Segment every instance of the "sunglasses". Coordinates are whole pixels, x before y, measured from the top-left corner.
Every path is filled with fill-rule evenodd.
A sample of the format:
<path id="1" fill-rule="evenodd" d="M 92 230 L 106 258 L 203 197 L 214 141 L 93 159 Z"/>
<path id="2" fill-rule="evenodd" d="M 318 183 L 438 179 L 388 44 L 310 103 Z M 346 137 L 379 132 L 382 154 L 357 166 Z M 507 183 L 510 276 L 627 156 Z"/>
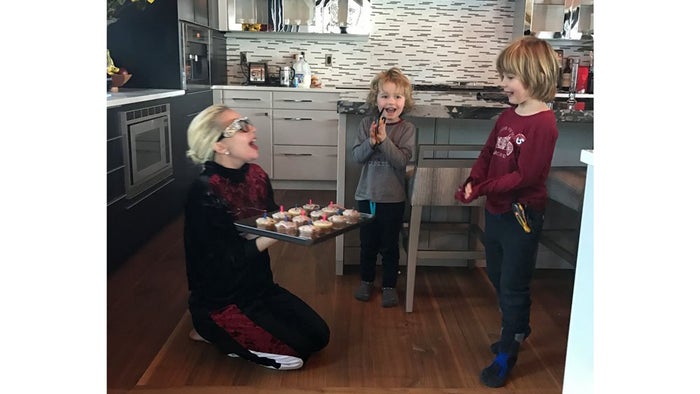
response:
<path id="1" fill-rule="evenodd" d="M 253 126 L 252 122 L 247 117 L 243 117 L 235 120 L 228 126 L 224 130 L 221 135 L 218 139 L 217 142 L 223 139 L 223 138 L 227 138 L 233 136 L 236 132 L 240 131 L 246 133 L 250 131 L 250 126 Z"/>

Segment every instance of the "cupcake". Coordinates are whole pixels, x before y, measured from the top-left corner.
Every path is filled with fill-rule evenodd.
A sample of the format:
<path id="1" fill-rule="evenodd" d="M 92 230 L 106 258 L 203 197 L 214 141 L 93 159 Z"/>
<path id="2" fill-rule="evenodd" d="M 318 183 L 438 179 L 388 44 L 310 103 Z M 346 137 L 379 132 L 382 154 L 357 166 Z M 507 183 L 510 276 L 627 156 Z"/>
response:
<path id="1" fill-rule="evenodd" d="M 302 208 L 308 212 L 310 212 L 315 211 L 320 209 L 320 207 L 318 204 L 314 204 L 311 199 L 310 199 L 308 203 L 303 205 Z"/>
<path id="2" fill-rule="evenodd" d="M 297 231 L 297 226 L 292 221 L 284 220 L 283 221 L 277 222 L 275 225 L 277 232 L 292 235 L 296 235 Z"/>
<path id="3" fill-rule="evenodd" d="M 293 207 L 288 210 L 290 216 L 294 217 L 299 215 L 302 213 L 303 209 L 299 207 Z"/>
<path id="4" fill-rule="evenodd" d="M 308 238 L 312 238 L 315 231 L 315 230 L 314 226 L 310 224 L 306 224 L 298 227 L 300 237 Z"/>
<path id="5" fill-rule="evenodd" d="M 345 209 L 342 214 L 346 219 L 347 224 L 354 224 L 359 222 L 360 218 L 360 212 L 354 209 Z"/>
<path id="6" fill-rule="evenodd" d="M 309 215 L 313 222 L 314 221 L 320 219 L 324 214 L 324 212 L 320 210 L 315 210 L 317 211 L 312 211 Z"/>
<path id="7" fill-rule="evenodd" d="M 279 222 L 285 220 L 285 218 L 289 217 L 290 215 L 288 211 L 285 211 L 283 206 L 280 206 L 280 211 L 278 212 L 276 212 L 272 215 L 273 219 L 274 219 Z"/>
<path id="8" fill-rule="evenodd" d="M 334 228 L 339 228 L 345 226 L 347 222 L 346 223 L 346 219 L 343 215 L 339 215 L 337 214 L 330 217 L 329 220 L 333 225 Z"/>
<path id="9" fill-rule="evenodd" d="M 261 217 L 257 219 L 256 220 L 256 225 L 258 228 L 262 228 L 268 230 L 274 230 L 275 228 L 275 220 L 267 215 L 267 213 L 266 213 Z"/>
<path id="10" fill-rule="evenodd" d="M 332 230 L 333 223 L 328 220 L 324 217 L 321 218 L 321 219 L 313 221 L 313 225 L 320 235 L 328 232 Z"/>
<path id="11" fill-rule="evenodd" d="M 313 220 L 308 216 L 305 215 L 305 211 L 304 213 L 303 210 L 301 215 L 295 216 L 292 218 L 292 222 L 296 224 L 298 226 L 306 225 L 307 224 L 311 224 Z"/>
<path id="12" fill-rule="evenodd" d="M 325 206 L 327 207 L 322 208 L 323 213 L 324 213 L 329 217 L 336 214 L 340 208 L 337 204 L 333 203 L 333 201 L 330 201 L 329 205 Z"/>

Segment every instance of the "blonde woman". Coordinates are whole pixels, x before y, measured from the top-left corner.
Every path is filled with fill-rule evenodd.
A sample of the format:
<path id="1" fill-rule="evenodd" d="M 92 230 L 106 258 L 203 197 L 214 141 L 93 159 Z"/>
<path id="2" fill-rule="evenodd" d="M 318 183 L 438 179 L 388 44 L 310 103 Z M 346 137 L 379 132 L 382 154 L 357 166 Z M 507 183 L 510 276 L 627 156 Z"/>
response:
<path id="1" fill-rule="evenodd" d="M 194 163 L 202 165 L 202 171 L 192 185 L 186 202 L 184 235 L 188 284 L 190 292 L 189 304 L 194 330 L 189 334 L 192 339 L 211 343 L 230 357 L 239 357 L 272 369 L 288 370 L 301 368 L 310 355 L 323 349 L 329 342 L 330 333 L 326 322 L 312 308 L 299 298 L 274 282 L 267 249 L 277 241 L 266 237 L 254 238 L 238 232 L 234 225 L 236 219 L 259 215 L 264 211 L 275 211 L 280 208 L 274 201 L 273 190 L 268 176 L 262 168 L 253 162 L 259 155 L 256 139 L 256 129 L 248 119 L 232 109 L 222 105 L 214 105 L 204 110 L 193 119 L 188 130 L 188 156 Z"/>

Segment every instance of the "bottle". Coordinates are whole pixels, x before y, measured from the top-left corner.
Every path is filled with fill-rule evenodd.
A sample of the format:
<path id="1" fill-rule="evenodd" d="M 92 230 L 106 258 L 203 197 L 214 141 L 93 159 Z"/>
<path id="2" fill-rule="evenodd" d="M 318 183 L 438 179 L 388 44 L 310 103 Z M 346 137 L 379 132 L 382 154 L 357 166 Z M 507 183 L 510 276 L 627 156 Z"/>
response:
<path id="1" fill-rule="evenodd" d="M 575 58 L 571 59 L 572 63 L 570 67 L 571 67 L 570 86 L 570 90 L 576 92 L 576 87 L 578 79 L 579 69 L 579 63 L 580 59 L 578 58 Z"/>
<path id="2" fill-rule="evenodd" d="M 295 72 L 295 79 L 297 83 L 296 86 L 303 88 L 310 88 L 311 82 L 311 72 L 310 67 L 308 63 L 305 59 L 305 53 L 301 52 L 297 57 L 297 61 L 295 62 L 293 67 Z"/>
<path id="3" fill-rule="evenodd" d="M 557 90 L 561 90 L 562 88 L 563 66 L 563 51 L 559 50 L 556 50 L 557 56 L 558 64 L 557 85 Z"/>
<path id="4" fill-rule="evenodd" d="M 591 50 L 590 55 L 590 62 L 588 78 L 586 92 L 590 94 L 593 94 L 593 74 L 594 76 L 593 67 L 593 53 Z"/>
<path id="5" fill-rule="evenodd" d="M 570 90 L 571 84 L 572 69 L 571 66 L 571 58 L 567 58 L 569 59 L 566 59 L 566 65 L 562 73 L 562 78 L 561 87 L 562 91 L 566 91 Z"/>

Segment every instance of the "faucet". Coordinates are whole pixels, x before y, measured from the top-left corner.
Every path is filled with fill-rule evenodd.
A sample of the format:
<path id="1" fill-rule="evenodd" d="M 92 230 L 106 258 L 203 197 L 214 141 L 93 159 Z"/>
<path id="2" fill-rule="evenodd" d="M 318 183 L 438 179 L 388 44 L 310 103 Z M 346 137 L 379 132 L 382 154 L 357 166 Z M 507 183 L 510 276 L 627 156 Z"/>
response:
<path id="1" fill-rule="evenodd" d="M 571 90 L 570 89 L 568 98 L 566 102 L 568 111 L 569 110 L 574 110 L 575 106 L 577 102 L 575 98 L 575 93 L 577 93 L 573 90 Z"/>

